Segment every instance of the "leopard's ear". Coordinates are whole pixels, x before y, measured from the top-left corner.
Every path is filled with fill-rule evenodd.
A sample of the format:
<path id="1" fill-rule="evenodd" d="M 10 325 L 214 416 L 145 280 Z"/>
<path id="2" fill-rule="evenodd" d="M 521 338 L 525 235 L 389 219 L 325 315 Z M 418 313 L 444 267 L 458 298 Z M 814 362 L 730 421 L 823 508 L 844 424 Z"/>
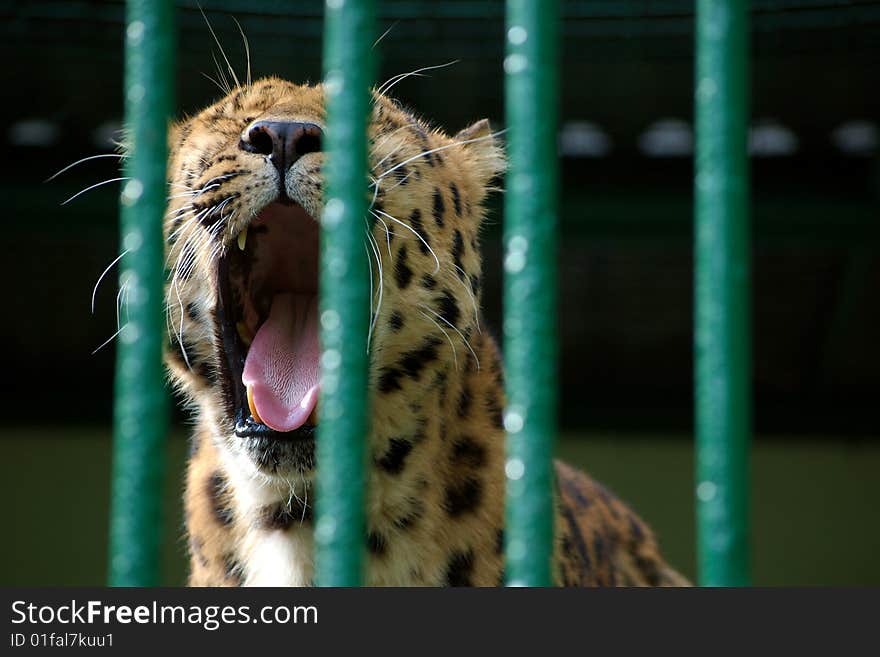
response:
<path id="1" fill-rule="evenodd" d="M 484 186 L 489 185 L 493 179 L 501 175 L 505 172 L 507 164 L 503 148 L 496 135 L 492 132 L 489 121 L 485 119 L 481 119 L 456 134 L 453 140 L 461 145 L 471 161 L 475 172 L 479 179 L 479 183 Z"/>

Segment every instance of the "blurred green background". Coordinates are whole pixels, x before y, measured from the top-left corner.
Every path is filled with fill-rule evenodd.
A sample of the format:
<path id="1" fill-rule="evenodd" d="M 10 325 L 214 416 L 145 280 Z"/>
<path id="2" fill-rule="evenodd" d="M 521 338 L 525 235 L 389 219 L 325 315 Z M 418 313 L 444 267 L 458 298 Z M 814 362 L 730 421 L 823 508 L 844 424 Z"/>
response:
<path id="1" fill-rule="evenodd" d="M 878 508 L 880 501 L 880 430 L 877 419 L 880 307 L 878 118 L 880 114 L 880 2 L 753 0 L 752 119 L 755 445 L 753 502 L 756 584 L 880 584 Z M 567 0 L 563 4 L 561 129 L 563 236 L 559 252 L 563 391 L 561 456 L 589 470 L 627 500 L 655 527 L 671 561 L 693 577 L 691 281 L 693 1 Z M 90 185 L 121 175 L 111 158 L 86 162 L 47 184 L 44 179 L 78 158 L 111 151 L 121 116 L 123 3 L 94 1 L 0 2 L 0 83 L 5 92 L 0 114 L 6 256 L 0 263 L 9 307 L 1 335 L 9 346 L 1 392 L 12 410 L 1 432 L 0 488 L 11 514 L 10 539 L 0 545 L 0 584 L 102 584 L 105 576 L 114 344 L 91 353 L 116 331 L 115 272 L 100 286 L 93 315 L 89 304 L 96 279 L 117 254 L 117 185 L 110 182 L 62 206 L 64 200 Z M 403 102 L 452 132 L 485 115 L 502 128 L 503 1 L 381 1 L 380 80 L 421 67 L 457 63 L 399 83 L 394 91 Z M 244 50 L 233 15 L 249 37 L 255 75 L 276 74 L 299 82 L 320 78 L 321 1 L 217 0 L 201 3 L 235 66 L 244 68 Z M 178 106 L 182 115 L 216 99 L 211 37 L 195 2 L 178 2 Z M 176 411 L 166 486 L 165 582 L 184 582 L 180 495 L 185 455 L 185 416 Z M 500 327 L 500 203 L 485 231 L 485 304 L 490 326 Z"/>

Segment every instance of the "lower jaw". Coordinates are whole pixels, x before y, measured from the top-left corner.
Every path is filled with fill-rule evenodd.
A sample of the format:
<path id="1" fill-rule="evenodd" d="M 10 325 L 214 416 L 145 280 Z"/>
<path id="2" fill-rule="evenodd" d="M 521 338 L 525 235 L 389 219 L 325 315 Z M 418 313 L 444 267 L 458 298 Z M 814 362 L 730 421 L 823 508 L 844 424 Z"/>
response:
<path id="1" fill-rule="evenodd" d="M 243 409 L 239 409 L 234 425 L 235 429 L 232 440 L 239 442 L 247 456 L 262 474 L 281 476 L 293 473 L 304 473 L 314 468 L 314 445 L 316 426 L 307 424 L 288 432 L 279 432 L 257 421 Z"/>
<path id="2" fill-rule="evenodd" d="M 266 475 L 281 476 L 307 473 L 314 469 L 315 461 L 315 426 L 304 426 L 287 433 L 279 433 L 271 430 L 241 438 L 236 436 L 233 440 L 240 441 L 243 451 L 261 473 Z"/>

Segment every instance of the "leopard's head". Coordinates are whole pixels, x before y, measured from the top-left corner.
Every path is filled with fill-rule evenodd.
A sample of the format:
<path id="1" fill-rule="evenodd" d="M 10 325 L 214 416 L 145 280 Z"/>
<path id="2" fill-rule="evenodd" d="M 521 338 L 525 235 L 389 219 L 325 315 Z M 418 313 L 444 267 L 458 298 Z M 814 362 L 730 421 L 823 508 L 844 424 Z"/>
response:
<path id="1" fill-rule="evenodd" d="M 308 475 L 314 464 L 314 428 L 319 419 L 316 403 L 319 389 L 318 302 L 319 228 L 323 208 L 322 175 L 325 120 L 324 93 L 321 86 L 300 86 L 271 77 L 237 89 L 222 100 L 172 127 L 168 173 L 170 202 L 164 228 L 169 271 L 166 298 L 170 341 L 166 359 L 177 387 L 215 431 L 214 442 L 239 466 L 266 476 Z M 477 236 L 491 182 L 502 170 L 504 157 L 485 120 L 452 137 L 431 128 L 387 97 L 375 92 L 368 134 L 370 175 L 363 185 L 371 206 L 362 227 L 371 268 L 350 274 L 371 280 L 372 312 L 369 342 L 373 442 L 387 441 L 395 433 L 418 431 L 424 416 L 417 408 L 420 399 L 451 365 L 469 358 L 467 343 L 478 321 L 481 267 Z"/>

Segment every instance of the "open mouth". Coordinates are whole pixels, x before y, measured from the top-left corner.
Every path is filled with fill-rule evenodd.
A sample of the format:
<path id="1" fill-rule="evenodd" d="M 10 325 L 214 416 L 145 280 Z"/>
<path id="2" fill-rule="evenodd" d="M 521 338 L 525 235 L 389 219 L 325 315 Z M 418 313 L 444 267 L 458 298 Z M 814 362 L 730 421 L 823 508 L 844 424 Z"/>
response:
<path id="1" fill-rule="evenodd" d="M 224 388 L 228 410 L 234 421 L 236 435 L 243 438 L 271 438 L 297 440 L 313 438 L 317 416 L 319 343 L 318 338 L 318 274 L 319 228 L 317 221 L 296 204 L 272 203 L 264 208 L 239 235 L 218 263 L 218 285 L 217 324 L 222 350 Z"/>

